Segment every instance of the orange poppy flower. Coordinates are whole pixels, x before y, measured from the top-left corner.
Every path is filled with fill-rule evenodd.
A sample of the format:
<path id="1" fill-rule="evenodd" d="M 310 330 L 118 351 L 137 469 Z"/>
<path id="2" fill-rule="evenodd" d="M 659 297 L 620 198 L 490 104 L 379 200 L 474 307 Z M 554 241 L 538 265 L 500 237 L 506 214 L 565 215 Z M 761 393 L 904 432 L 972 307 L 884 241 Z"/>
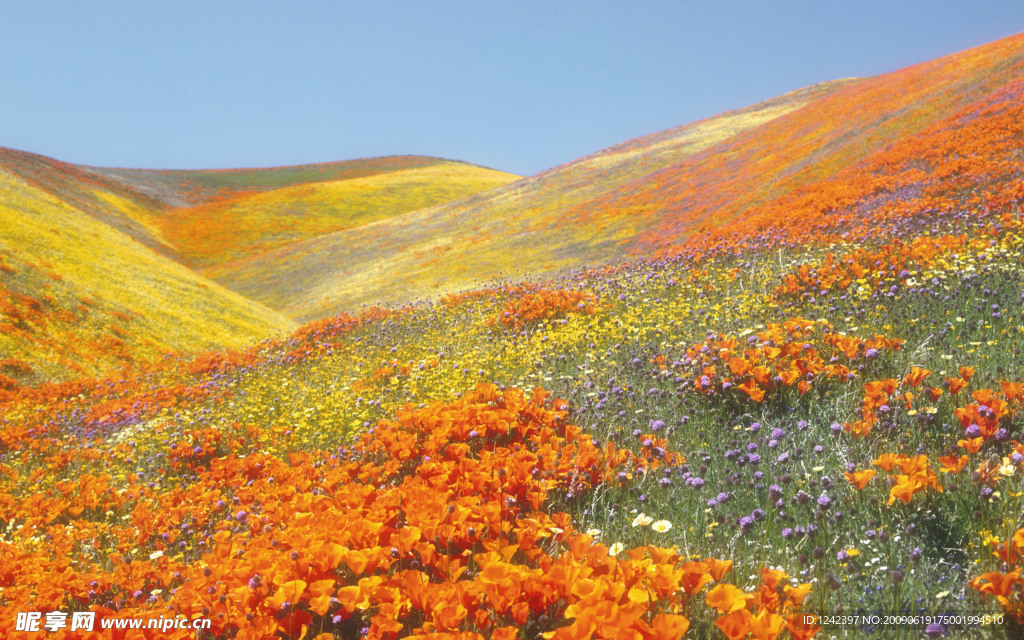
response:
<path id="1" fill-rule="evenodd" d="M 752 368 L 751 374 L 756 382 L 762 386 L 767 385 L 771 377 L 770 369 L 764 366 L 759 365 Z"/>
<path id="2" fill-rule="evenodd" d="M 876 471 L 872 469 L 866 469 L 861 471 L 851 472 L 843 472 L 848 481 L 855 486 L 858 490 L 862 490 L 872 478 L 876 475 Z"/>
<path id="3" fill-rule="evenodd" d="M 778 374 L 782 381 L 785 386 L 791 386 L 800 378 L 800 374 L 799 370 L 788 369 L 781 372 L 780 370 Z"/>
<path id="4" fill-rule="evenodd" d="M 785 626 L 785 621 L 783 617 L 777 614 L 767 610 L 762 610 L 761 612 L 751 617 L 748 623 L 749 631 L 756 640 L 775 640 Z"/>
<path id="5" fill-rule="evenodd" d="M 897 497 L 905 503 L 909 503 L 913 495 L 924 488 L 923 484 L 916 476 L 898 475 L 896 477 L 897 482 L 890 490 L 890 495 L 887 504 L 892 505 Z"/>
<path id="6" fill-rule="evenodd" d="M 973 399 L 980 404 L 987 405 L 991 404 L 995 393 L 990 389 L 977 389 L 971 394 Z"/>
<path id="7" fill-rule="evenodd" d="M 715 582 L 720 582 L 726 573 L 732 569 L 733 564 L 733 560 L 723 560 L 712 558 L 704 558 L 703 563 L 708 566 L 708 570 Z"/>
<path id="8" fill-rule="evenodd" d="M 346 613 L 350 614 L 357 609 L 363 610 L 368 607 L 370 603 L 368 597 L 359 586 L 354 585 L 338 588 L 336 597 L 343 607 Z"/>
<path id="9" fill-rule="evenodd" d="M 751 596 L 732 584 L 719 584 L 710 590 L 706 597 L 706 603 L 710 606 L 715 608 L 721 613 L 725 614 L 737 611 L 746 607 L 748 600 Z"/>
<path id="10" fill-rule="evenodd" d="M 967 464 L 970 458 L 966 455 L 956 456 L 951 455 L 937 458 L 941 464 L 940 471 L 947 473 L 951 473 L 955 474 L 962 470 Z"/>
<path id="11" fill-rule="evenodd" d="M 952 377 L 947 377 L 946 381 L 949 387 L 949 392 L 954 395 L 956 395 L 963 389 L 968 385 L 967 380 L 959 377 L 954 378 Z"/>
<path id="12" fill-rule="evenodd" d="M 300 598 L 305 591 L 307 584 L 304 580 L 294 580 L 281 585 L 279 589 L 273 595 L 270 600 L 273 604 L 275 608 L 280 608 L 286 601 L 296 605 Z"/>
<path id="13" fill-rule="evenodd" d="M 984 439 L 980 437 L 966 440 L 962 439 L 958 440 L 958 445 L 972 454 L 976 454 L 984 441 Z"/>
<path id="14" fill-rule="evenodd" d="M 786 585 L 784 589 L 786 604 L 792 607 L 797 607 L 801 606 L 804 600 L 812 589 L 812 583 L 804 583 L 794 587 Z"/>
<path id="15" fill-rule="evenodd" d="M 685 616 L 673 614 L 661 613 L 655 616 L 651 624 L 651 629 L 654 633 L 655 640 L 679 640 L 684 636 L 690 625 L 689 621 Z"/>
<path id="16" fill-rule="evenodd" d="M 751 365 L 745 358 L 733 357 L 728 362 L 729 367 L 733 374 L 741 378 L 751 371 Z"/>
<path id="17" fill-rule="evenodd" d="M 744 608 L 742 608 L 731 612 L 716 619 L 715 624 L 726 636 L 730 640 L 740 640 L 746 638 L 750 629 L 750 620 L 752 616 L 751 612 Z"/>
<path id="18" fill-rule="evenodd" d="M 898 458 L 897 454 L 889 453 L 885 453 L 872 461 L 872 464 L 880 467 L 890 473 Z"/>
<path id="19" fill-rule="evenodd" d="M 596 630 L 596 623 L 592 620 L 582 620 L 577 618 L 572 624 L 559 628 L 554 631 L 542 633 L 542 637 L 546 640 L 582 640 L 591 638 Z"/>
<path id="20" fill-rule="evenodd" d="M 331 599 L 335 582 L 335 579 L 326 579 L 313 582 L 309 586 L 311 597 L 309 601 L 310 609 L 319 615 L 326 615 L 331 603 Z"/>
<path id="21" fill-rule="evenodd" d="M 1006 381 L 1001 381 L 1001 388 L 1005 397 L 1008 401 L 1012 402 L 1024 392 L 1024 384 L 1020 383 L 1013 383 Z"/>
<path id="22" fill-rule="evenodd" d="M 455 630 L 469 612 L 458 600 L 444 600 L 436 605 L 432 611 L 431 619 L 434 625 L 443 630 Z"/>
<path id="23" fill-rule="evenodd" d="M 519 630 L 516 628 L 507 626 L 495 629 L 491 634 L 491 640 L 515 640 L 518 636 Z"/>
<path id="24" fill-rule="evenodd" d="M 913 366 L 910 372 L 904 377 L 903 382 L 904 383 L 916 388 L 931 374 L 931 371 L 917 366 Z"/>
<path id="25" fill-rule="evenodd" d="M 928 472 L 929 467 L 928 459 L 926 455 L 920 454 L 912 458 L 905 455 L 901 454 L 897 456 L 895 465 L 900 467 L 903 472 L 909 475 L 917 475 Z"/>
<path id="26" fill-rule="evenodd" d="M 999 597 L 1005 598 L 1017 582 L 1021 582 L 1019 569 L 1014 571 L 1006 574 L 998 572 L 987 572 L 980 575 L 970 581 L 970 586 L 982 593 L 987 593 Z"/>
<path id="27" fill-rule="evenodd" d="M 682 573 L 680 581 L 680 585 L 684 592 L 688 596 L 692 596 L 702 590 L 705 586 L 713 581 L 713 577 L 710 573 L 710 569 L 706 563 L 700 562 L 689 561 L 681 564 L 679 569 Z"/>
<path id="28" fill-rule="evenodd" d="M 753 379 L 749 379 L 742 384 L 738 385 L 738 388 L 749 396 L 754 401 L 759 403 L 763 401 L 765 392 Z"/>

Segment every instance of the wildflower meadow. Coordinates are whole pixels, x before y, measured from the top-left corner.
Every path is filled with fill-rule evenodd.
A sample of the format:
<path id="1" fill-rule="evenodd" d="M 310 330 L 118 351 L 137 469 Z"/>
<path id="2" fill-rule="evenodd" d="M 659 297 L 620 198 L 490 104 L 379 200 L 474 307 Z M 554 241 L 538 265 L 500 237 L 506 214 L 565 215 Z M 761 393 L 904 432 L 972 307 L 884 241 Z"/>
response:
<path id="1" fill-rule="evenodd" d="M 235 348 L 189 354 L 160 348 L 92 374 L 42 379 L 27 356 L 0 359 L 0 634 L 34 638 L 372 639 L 537 640 L 725 638 L 1014 638 L 1024 623 L 1024 181 L 1024 45 L 1019 37 L 984 55 L 1017 54 L 1001 71 L 1011 80 L 854 163 L 769 172 L 793 188 L 774 198 L 769 180 L 746 192 L 737 181 L 700 197 L 729 209 L 745 198 L 758 214 L 727 216 L 681 243 L 655 245 L 650 235 L 681 233 L 667 216 L 618 259 L 531 278 L 496 277 L 407 304 L 361 306 Z M 656 218 L 657 198 L 633 188 L 579 213 L 587 226 L 635 205 Z M 204 620 L 202 628 L 72 629 L 72 616 L 87 611 L 102 620 Z M 25 333 L 35 329 L 18 296 L 0 289 L 0 320 Z M 699 196 L 701 185 L 664 174 L 674 205 Z M 28 267 L 0 255 L 5 282 Z M 889 101 L 891 86 L 878 79 L 869 98 Z M 782 125 L 797 130 L 810 125 L 796 110 Z M 121 319 L 126 336 L 140 319 Z"/>

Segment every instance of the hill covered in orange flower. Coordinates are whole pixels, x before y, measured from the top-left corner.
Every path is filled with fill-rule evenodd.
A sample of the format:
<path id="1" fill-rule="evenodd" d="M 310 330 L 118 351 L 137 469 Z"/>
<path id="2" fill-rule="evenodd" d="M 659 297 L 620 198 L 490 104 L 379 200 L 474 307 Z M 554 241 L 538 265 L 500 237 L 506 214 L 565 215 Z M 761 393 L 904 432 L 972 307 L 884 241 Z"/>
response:
<path id="1" fill-rule="evenodd" d="M 497 276 L 541 276 L 673 248 L 684 252 L 771 241 L 769 229 L 792 228 L 799 237 L 816 232 L 831 237 L 847 232 L 854 218 L 886 219 L 956 202 L 970 206 L 1012 197 L 1019 164 L 1020 89 L 1024 76 L 1024 37 L 1017 36 L 880 76 L 832 82 L 791 93 L 755 106 L 634 140 L 474 197 L 301 242 L 247 260 L 216 267 L 206 274 L 227 286 L 296 318 L 311 319 L 381 298 L 397 302 L 471 287 L 474 280 Z"/>

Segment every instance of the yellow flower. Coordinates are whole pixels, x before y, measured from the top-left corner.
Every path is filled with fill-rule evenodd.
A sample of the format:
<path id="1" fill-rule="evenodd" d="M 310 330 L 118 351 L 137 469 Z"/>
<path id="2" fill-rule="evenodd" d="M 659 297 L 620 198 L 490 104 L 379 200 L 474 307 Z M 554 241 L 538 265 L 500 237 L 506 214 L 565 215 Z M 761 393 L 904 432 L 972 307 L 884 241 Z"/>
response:
<path id="1" fill-rule="evenodd" d="M 1006 476 L 1011 476 L 1016 472 L 1016 467 L 1011 461 L 1008 457 L 1003 457 L 1003 465 L 999 469 L 999 474 Z"/>

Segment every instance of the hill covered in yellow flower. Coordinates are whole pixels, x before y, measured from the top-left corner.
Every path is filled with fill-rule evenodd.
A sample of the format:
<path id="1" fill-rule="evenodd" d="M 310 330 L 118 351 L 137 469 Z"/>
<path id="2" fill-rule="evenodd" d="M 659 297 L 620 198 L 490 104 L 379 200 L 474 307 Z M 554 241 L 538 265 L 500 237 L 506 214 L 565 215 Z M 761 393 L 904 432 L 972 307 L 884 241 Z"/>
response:
<path id="1" fill-rule="evenodd" d="M 303 240 L 342 230 L 354 228 L 498 187 L 518 178 L 514 175 L 459 162 L 439 162 L 427 166 L 397 170 L 363 177 L 300 184 L 174 210 L 158 222 L 164 234 L 175 239 L 176 245 L 195 266 L 206 267 L 244 259 Z"/>
<path id="2" fill-rule="evenodd" d="M 290 330 L 294 323 L 278 313 L 213 283 L 113 226 L 32 185 L 9 172 L 0 170 L 0 277 L 0 358 L 21 383 L 92 375 L 155 358 L 168 351 L 195 352 L 240 346 Z M 136 229 L 140 236 L 149 231 L 141 224 Z M 160 239 L 154 234 L 148 236 L 155 244 Z M 126 215 L 124 223 L 137 221 Z"/>
<path id="3" fill-rule="evenodd" d="M 81 221 L 105 226 L 111 245 L 91 258 L 76 256 L 73 268 L 127 246 L 153 260 L 159 257 L 220 297 L 219 308 L 245 311 L 208 314 L 215 328 L 201 328 L 192 342 L 170 337 L 193 331 L 185 322 L 165 332 L 154 326 L 141 334 L 158 348 L 214 348 L 264 338 L 296 322 L 328 317 L 367 304 L 398 305 L 473 289 L 493 278 L 516 280 L 550 277 L 645 256 L 733 251 L 786 239 L 832 243 L 884 229 L 893 217 L 956 206 L 971 208 L 1014 200 L 1021 172 L 1014 163 L 1007 111 L 1024 76 L 1024 37 L 1017 36 L 877 77 L 839 80 L 797 90 L 756 105 L 632 140 L 526 178 L 460 162 L 417 156 L 398 156 L 292 167 L 196 171 L 113 169 L 72 165 L 27 153 L 0 149 L 0 164 L 16 182 L 78 214 Z M 133 278 L 160 280 L 162 276 L 120 275 L 104 264 L 96 267 L 97 280 L 122 283 L 131 292 Z M 36 361 L 58 362 L 55 351 L 25 346 L 12 351 Z M 42 241 L 60 260 L 68 260 L 70 239 Z M 16 293 L 38 299 L 48 293 L 39 284 L 21 283 Z M 37 234 L 60 227 L 22 218 L 17 222 Z M 181 296 L 170 296 L 168 317 L 177 317 Z M 1007 160 L 994 163 L 978 160 L 1001 153 Z M 12 264 L 21 248 L 6 246 Z M 68 264 L 50 271 L 64 278 Z M 159 302 L 150 313 L 164 314 Z"/>
<path id="4" fill-rule="evenodd" d="M 35 154 L 0 148 L 0 358 L 10 379 L 21 384 L 98 374 L 158 357 L 169 351 L 191 353 L 239 347 L 295 329 L 294 320 L 221 286 L 195 271 L 194 267 L 247 257 L 298 240 L 390 217 L 506 183 L 517 176 L 463 163 L 413 155 L 266 169 L 191 171 L 108 169 L 73 165 Z"/>

